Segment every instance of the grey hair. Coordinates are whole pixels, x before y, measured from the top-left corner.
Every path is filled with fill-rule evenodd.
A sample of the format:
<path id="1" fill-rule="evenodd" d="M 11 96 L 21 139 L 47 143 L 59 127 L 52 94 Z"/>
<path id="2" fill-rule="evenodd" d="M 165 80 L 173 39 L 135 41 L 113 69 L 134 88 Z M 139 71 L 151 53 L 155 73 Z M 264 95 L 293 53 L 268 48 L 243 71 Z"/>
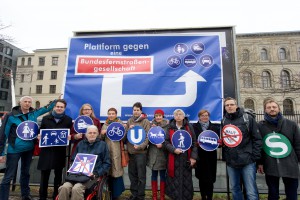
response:
<path id="1" fill-rule="evenodd" d="M 87 127 L 86 133 L 88 133 L 90 129 L 94 129 L 99 133 L 98 127 L 94 125 L 91 125 Z"/>
<path id="2" fill-rule="evenodd" d="M 185 116 L 185 112 L 181 109 L 176 109 L 173 113 L 174 117 L 175 115 L 175 114 L 179 112 L 183 113 L 184 118 Z"/>
<path id="3" fill-rule="evenodd" d="M 21 96 L 20 102 L 24 101 L 26 99 L 30 99 L 33 103 L 33 98 L 29 96 L 23 96 L 22 98 Z"/>

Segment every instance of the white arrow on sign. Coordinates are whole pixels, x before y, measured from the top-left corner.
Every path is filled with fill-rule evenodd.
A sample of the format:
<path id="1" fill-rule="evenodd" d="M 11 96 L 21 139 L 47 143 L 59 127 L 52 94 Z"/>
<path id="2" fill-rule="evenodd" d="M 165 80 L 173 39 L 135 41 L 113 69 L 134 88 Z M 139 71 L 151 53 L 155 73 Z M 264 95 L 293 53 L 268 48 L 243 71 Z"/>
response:
<path id="1" fill-rule="evenodd" d="M 113 106 L 118 110 L 120 117 L 121 115 L 121 107 L 130 107 L 136 102 L 142 102 L 144 107 L 187 107 L 191 105 L 196 101 L 197 95 L 197 82 L 206 82 L 206 80 L 200 75 L 191 70 L 186 73 L 177 79 L 175 82 L 185 82 L 186 89 L 185 94 L 175 95 L 122 95 L 123 81 L 123 74 L 117 74 L 112 76 L 104 75 L 102 85 L 102 89 L 100 111 L 100 116 L 106 116 L 109 108 Z"/>

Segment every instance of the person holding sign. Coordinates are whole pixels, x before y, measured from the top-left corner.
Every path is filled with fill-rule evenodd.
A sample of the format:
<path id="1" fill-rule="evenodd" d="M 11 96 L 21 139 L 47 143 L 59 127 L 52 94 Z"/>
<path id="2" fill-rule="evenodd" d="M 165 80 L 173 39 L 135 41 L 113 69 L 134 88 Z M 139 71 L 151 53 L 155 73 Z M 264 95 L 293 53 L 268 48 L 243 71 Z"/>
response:
<path id="1" fill-rule="evenodd" d="M 48 147 L 42 148 L 40 153 L 38 162 L 37 169 L 41 171 L 41 178 L 40 183 L 39 196 L 40 200 L 46 200 L 48 195 L 48 183 L 50 175 L 52 169 L 54 169 L 54 181 L 53 200 L 57 196 L 59 187 L 62 183 L 62 173 L 66 163 L 66 146 L 52 146 Z M 66 128 L 70 129 L 72 126 L 72 118 L 66 115 L 65 116 L 65 111 L 67 103 L 64 99 L 60 99 L 56 101 L 53 111 L 48 115 L 44 116 L 42 120 L 40 129 L 55 129 Z M 44 138 L 40 138 L 40 133 L 38 136 L 39 140 Z"/>
<path id="2" fill-rule="evenodd" d="M 158 144 L 149 143 L 149 145 L 147 157 L 147 165 L 152 171 L 151 180 L 152 194 L 152 198 L 153 200 L 157 200 L 157 196 L 158 184 L 157 182 L 158 178 L 158 172 L 160 176 L 160 200 L 164 200 L 165 196 L 166 167 L 167 161 L 167 155 L 162 143 Z M 156 109 L 154 114 L 154 118 L 152 121 L 152 127 L 160 126 L 165 132 L 168 125 L 168 120 L 164 118 L 164 111 L 160 109 Z M 148 135 L 149 141 L 151 137 L 158 138 L 157 137 L 160 132 L 152 136 L 151 128 L 150 130 L 150 137 L 148 133 Z"/>
<path id="3" fill-rule="evenodd" d="M 0 129 L 0 163 L 6 162 L 6 167 L 5 174 L 2 180 L 0 187 L 0 200 L 8 200 L 9 196 L 10 184 L 11 181 L 14 177 L 18 166 L 18 162 L 21 158 L 21 174 L 20 178 L 21 192 L 22 200 L 31 200 L 29 182 L 30 176 L 29 171 L 32 158 L 33 154 L 34 144 L 33 140 L 24 140 L 18 137 L 16 132 L 18 125 L 25 121 L 32 121 L 36 122 L 38 117 L 50 111 L 54 107 L 56 100 L 48 105 L 37 110 L 31 107 L 33 98 L 29 96 L 23 96 L 20 100 L 20 105 L 12 108 L 12 112 L 9 113 L 5 118 Z M 6 144 L 6 140 L 8 140 L 8 145 L 6 158 L 5 159 L 4 151 Z"/>
<path id="4" fill-rule="evenodd" d="M 130 187 L 131 195 L 128 200 L 142 200 L 145 198 L 146 176 L 146 157 L 148 142 L 148 137 L 138 145 L 136 144 L 131 144 L 127 137 L 127 144 L 129 156 L 128 172 L 130 181 Z M 148 132 L 151 126 L 146 114 L 142 113 L 142 105 L 140 102 L 136 102 L 133 106 L 133 116 L 128 120 L 126 128 L 128 136 L 130 130 L 137 126 L 138 126 L 144 129 L 144 131 Z M 142 132 L 143 130 L 139 131 Z"/>
<path id="5" fill-rule="evenodd" d="M 227 166 L 227 172 L 229 177 L 233 199 L 236 200 L 240 200 L 244 198 L 243 193 L 241 189 L 241 178 L 242 178 L 244 187 L 246 191 L 247 199 L 252 200 L 257 200 L 259 199 L 257 186 L 256 181 L 256 162 L 260 159 L 261 155 L 261 151 L 262 143 L 261 136 L 258 128 L 258 124 L 252 116 L 244 112 L 243 108 L 238 107 L 237 102 L 234 98 L 229 97 L 224 100 L 225 110 L 226 111 L 224 117 L 222 121 L 222 131 L 223 147 L 223 158 L 226 162 Z"/>
<path id="6" fill-rule="evenodd" d="M 168 156 L 168 163 L 166 185 L 166 194 L 172 199 L 189 200 L 193 200 L 193 192 L 192 169 L 196 163 L 197 155 L 197 147 L 196 136 L 193 128 L 188 119 L 185 115 L 184 111 L 180 109 L 176 109 L 173 114 L 174 114 L 174 119 L 171 119 L 166 133 L 165 146 L 169 153 Z M 180 148 L 174 144 L 177 141 L 182 138 L 188 143 L 182 143 L 185 145 Z M 182 131 L 187 133 L 190 137 L 183 136 Z M 181 131 L 179 135 L 175 133 Z"/>
<path id="7" fill-rule="evenodd" d="M 212 200 L 213 194 L 214 182 L 216 181 L 217 163 L 217 150 L 209 151 L 202 149 L 199 145 L 198 150 L 198 155 L 197 164 L 195 170 L 195 174 L 196 176 L 199 180 L 199 186 L 202 199 L 203 200 Z M 220 126 L 219 124 L 215 124 L 210 121 L 210 114 L 208 110 L 200 110 L 198 114 L 199 121 L 193 125 L 193 126 L 196 136 L 197 139 L 199 136 L 203 131 L 210 130 L 214 131 L 216 134 L 220 135 Z"/>
<path id="8" fill-rule="evenodd" d="M 114 108 L 109 108 L 108 111 L 108 117 L 102 127 L 101 133 L 101 137 L 105 137 L 105 141 L 108 145 L 111 161 L 112 166 L 110 172 L 110 176 L 111 176 L 109 180 L 112 193 L 112 197 L 113 199 L 117 199 L 122 193 L 125 189 L 123 178 L 124 170 L 121 164 L 121 145 L 123 145 L 123 142 L 117 141 L 113 141 L 106 136 L 108 127 L 113 123 L 119 123 L 123 124 L 123 123 L 117 116 L 117 110 Z"/>
<path id="9" fill-rule="evenodd" d="M 265 173 L 265 178 L 268 188 L 268 199 L 277 200 L 280 198 L 279 193 L 279 181 L 281 176 L 282 178 L 285 189 L 286 199 L 291 200 L 297 200 L 298 179 L 299 175 L 299 168 L 298 164 L 300 160 L 300 130 L 296 123 L 283 117 L 281 113 L 279 104 L 274 99 L 267 99 L 264 103 L 264 108 L 265 112 L 264 119 L 259 124 L 260 132 L 263 138 L 263 145 L 262 158 L 259 163 L 258 168 L 258 173 Z"/>
<path id="10" fill-rule="evenodd" d="M 93 122 L 93 125 L 97 126 L 98 130 L 100 131 L 101 129 L 101 124 L 99 119 L 95 117 L 94 111 L 91 105 L 87 103 L 81 106 L 79 113 L 80 116 L 85 115 L 83 116 L 87 116 L 91 118 Z M 71 129 L 71 140 L 74 142 L 73 145 L 71 153 L 71 157 L 72 156 L 75 150 L 78 143 L 85 138 L 85 135 L 81 133 L 77 133 L 74 128 L 74 124 L 73 127 Z M 99 133 L 100 136 L 100 132 Z"/>
<path id="11" fill-rule="evenodd" d="M 72 157 L 71 161 L 74 161 L 77 153 L 81 153 L 92 154 L 97 155 L 97 159 L 93 170 L 90 176 L 93 179 L 102 176 L 107 173 L 108 173 L 111 166 L 109 152 L 107 144 L 99 139 L 99 130 L 95 125 L 87 126 L 87 131 L 84 139 L 79 142 Z M 59 200 L 70 200 L 68 199 L 76 200 L 80 200 L 84 199 L 84 193 L 86 188 L 85 183 L 73 182 L 65 182 L 59 189 Z M 71 199 L 70 197 L 71 194 Z"/>

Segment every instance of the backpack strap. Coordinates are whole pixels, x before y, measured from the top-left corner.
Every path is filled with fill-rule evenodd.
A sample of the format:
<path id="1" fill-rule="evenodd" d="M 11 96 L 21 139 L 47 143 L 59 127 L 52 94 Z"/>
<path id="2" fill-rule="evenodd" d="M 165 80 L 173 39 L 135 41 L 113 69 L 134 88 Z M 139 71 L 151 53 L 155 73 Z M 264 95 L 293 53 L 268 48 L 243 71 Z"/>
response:
<path id="1" fill-rule="evenodd" d="M 245 111 L 243 114 L 244 123 L 245 122 L 249 133 L 249 116 Z"/>

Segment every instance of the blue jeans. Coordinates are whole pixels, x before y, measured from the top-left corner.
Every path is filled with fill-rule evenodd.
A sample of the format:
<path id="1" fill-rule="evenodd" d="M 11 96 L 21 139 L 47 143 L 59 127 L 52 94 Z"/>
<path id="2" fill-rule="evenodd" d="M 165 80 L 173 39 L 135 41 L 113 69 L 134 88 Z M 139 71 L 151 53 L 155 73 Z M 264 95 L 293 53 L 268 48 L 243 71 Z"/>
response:
<path id="1" fill-rule="evenodd" d="M 241 168 L 234 168 L 227 166 L 227 170 L 230 182 L 232 194 L 234 200 L 240 200 L 244 199 L 243 197 L 243 193 L 241 189 L 241 178 L 242 176 L 244 187 L 245 187 L 247 196 L 247 200 L 257 200 L 259 199 L 258 195 L 258 191 L 256 183 L 256 165 L 255 163 L 251 163 Z"/>
<path id="2" fill-rule="evenodd" d="M 0 199 L 3 200 L 8 200 L 9 196 L 10 184 L 11 181 L 15 176 L 17 170 L 18 164 L 19 159 L 21 158 L 21 174 L 20 179 L 21 193 L 22 197 L 25 197 L 30 195 L 30 191 L 29 182 L 30 176 L 29 171 L 33 153 L 32 149 L 31 151 L 27 151 L 18 153 L 10 154 L 8 153 L 6 157 L 6 168 L 4 176 L 2 182 L 0 186 Z"/>
<path id="3" fill-rule="evenodd" d="M 279 195 L 279 183 L 280 177 L 265 175 L 265 179 L 268 186 L 268 200 L 279 200 L 280 196 Z M 297 193 L 298 183 L 298 179 L 283 177 L 282 177 L 285 189 L 286 199 L 289 200 L 297 200 Z"/>

